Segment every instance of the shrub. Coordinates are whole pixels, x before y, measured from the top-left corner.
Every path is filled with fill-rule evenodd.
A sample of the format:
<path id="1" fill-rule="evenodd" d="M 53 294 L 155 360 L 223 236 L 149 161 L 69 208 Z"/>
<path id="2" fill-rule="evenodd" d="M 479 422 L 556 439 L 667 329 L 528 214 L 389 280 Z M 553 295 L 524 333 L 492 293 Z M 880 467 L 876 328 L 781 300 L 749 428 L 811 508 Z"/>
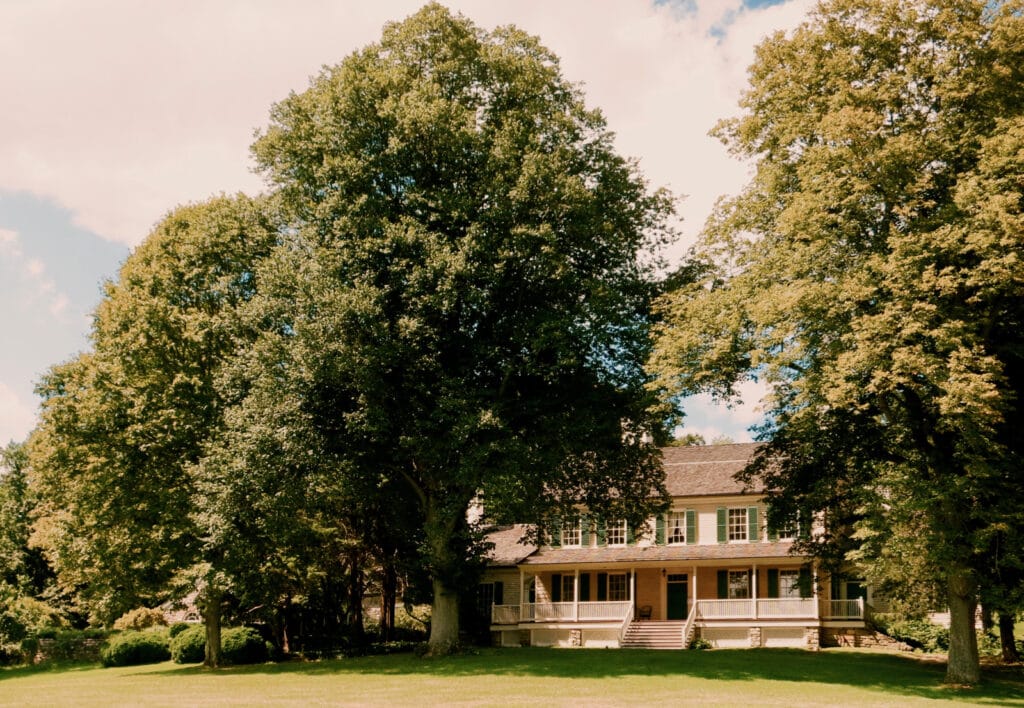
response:
<path id="1" fill-rule="evenodd" d="M 195 625 L 191 623 L 185 622 L 176 622 L 171 624 L 169 628 L 169 637 L 173 639 L 174 637 Z"/>
<path id="2" fill-rule="evenodd" d="M 167 636 L 159 632 L 126 631 L 122 633 L 112 636 L 101 652 L 100 659 L 102 664 L 107 667 L 116 666 L 128 666 L 161 662 L 170 658 Z"/>
<path id="3" fill-rule="evenodd" d="M 250 627 L 235 627 L 222 630 L 221 642 L 222 646 L 221 657 L 225 663 L 236 664 L 244 664 L 261 663 L 267 661 L 270 653 L 267 644 L 256 630 Z"/>
<path id="4" fill-rule="evenodd" d="M 702 637 L 696 637 L 689 644 L 688 648 L 692 650 L 704 650 L 714 648 L 710 641 Z"/>
<path id="5" fill-rule="evenodd" d="M 181 664 L 203 662 L 205 654 L 205 626 L 200 624 L 187 626 L 184 630 L 177 632 L 170 641 L 170 654 L 174 662 Z"/>
<path id="6" fill-rule="evenodd" d="M 915 619 L 893 618 L 880 615 L 875 615 L 875 624 L 886 634 L 914 648 L 929 652 L 936 652 L 947 651 L 949 646 L 949 629 L 922 619 Z"/>
<path id="7" fill-rule="evenodd" d="M 114 629 L 123 630 L 140 630 L 155 626 L 166 626 L 167 624 L 164 614 L 160 610 L 142 607 L 130 611 L 123 615 L 115 621 L 113 625 Z"/>

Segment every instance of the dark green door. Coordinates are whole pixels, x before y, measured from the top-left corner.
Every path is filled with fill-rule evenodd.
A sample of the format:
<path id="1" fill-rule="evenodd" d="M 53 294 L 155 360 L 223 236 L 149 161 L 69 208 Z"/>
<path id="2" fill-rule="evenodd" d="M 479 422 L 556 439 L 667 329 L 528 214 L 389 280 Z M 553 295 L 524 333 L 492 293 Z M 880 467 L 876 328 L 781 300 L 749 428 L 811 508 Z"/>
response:
<path id="1" fill-rule="evenodd" d="M 677 620 L 686 619 L 687 615 L 687 597 L 688 577 L 685 573 L 678 575 L 669 575 L 667 579 L 667 620 Z"/>

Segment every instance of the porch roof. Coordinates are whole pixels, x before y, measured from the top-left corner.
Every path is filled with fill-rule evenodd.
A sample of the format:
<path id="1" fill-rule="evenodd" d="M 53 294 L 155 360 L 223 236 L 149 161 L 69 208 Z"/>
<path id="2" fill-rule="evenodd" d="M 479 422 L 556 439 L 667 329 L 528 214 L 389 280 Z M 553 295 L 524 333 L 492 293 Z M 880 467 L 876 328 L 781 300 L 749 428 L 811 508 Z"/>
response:
<path id="1" fill-rule="evenodd" d="M 585 548 L 544 548 L 522 560 L 521 565 L 537 566 L 542 565 L 591 564 L 626 562 L 634 563 L 715 560 L 753 560 L 770 558 L 795 560 L 800 557 L 790 555 L 791 541 L 761 543 L 670 545 L 597 547 Z"/>

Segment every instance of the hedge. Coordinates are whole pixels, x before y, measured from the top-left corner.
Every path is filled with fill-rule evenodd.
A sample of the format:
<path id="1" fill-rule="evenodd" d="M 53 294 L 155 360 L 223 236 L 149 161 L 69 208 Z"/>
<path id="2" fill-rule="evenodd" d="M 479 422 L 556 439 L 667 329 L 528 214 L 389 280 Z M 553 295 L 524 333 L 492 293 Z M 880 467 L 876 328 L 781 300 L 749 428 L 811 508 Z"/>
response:
<path id="1" fill-rule="evenodd" d="M 165 632 L 143 631 L 127 631 L 111 637 L 107 645 L 101 652 L 100 659 L 102 664 L 107 667 L 118 666 L 128 666 L 161 662 L 171 658 L 168 646 L 168 638 Z"/>

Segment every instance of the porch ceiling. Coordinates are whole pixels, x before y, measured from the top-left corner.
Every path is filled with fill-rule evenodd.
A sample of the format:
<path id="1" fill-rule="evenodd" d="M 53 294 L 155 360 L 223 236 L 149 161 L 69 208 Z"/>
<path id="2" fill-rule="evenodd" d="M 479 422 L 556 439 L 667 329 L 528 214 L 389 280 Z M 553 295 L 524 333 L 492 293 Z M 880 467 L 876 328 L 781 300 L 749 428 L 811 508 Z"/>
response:
<path id="1" fill-rule="evenodd" d="M 663 546 L 628 546 L 616 547 L 543 549 L 521 561 L 520 566 L 534 566 L 580 564 L 633 563 L 637 564 L 729 560 L 756 560 L 773 559 L 794 561 L 802 558 L 798 556 L 793 556 L 789 553 L 792 543 L 784 542 Z"/>

